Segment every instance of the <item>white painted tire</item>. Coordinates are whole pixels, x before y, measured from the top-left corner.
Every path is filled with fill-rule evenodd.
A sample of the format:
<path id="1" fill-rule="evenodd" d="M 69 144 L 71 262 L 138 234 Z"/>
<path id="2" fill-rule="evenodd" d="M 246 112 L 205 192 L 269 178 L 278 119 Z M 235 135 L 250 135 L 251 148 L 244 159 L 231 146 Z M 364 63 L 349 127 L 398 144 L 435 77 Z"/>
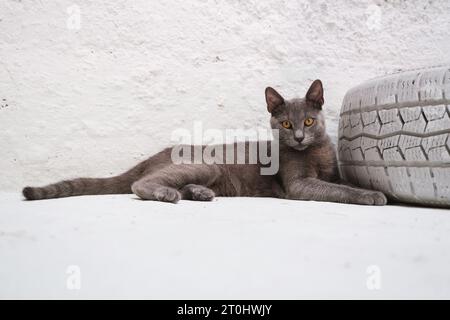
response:
<path id="1" fill-rule="evenodd" d="M 384 192 L 390 199 L 405 202 L 450 207 L 450 65 L 402 72 L 370 80 L 348 91 L 345 95 L 340 115 L 338 148 L 339 168 L 344 179 L 359 186 Z"/>

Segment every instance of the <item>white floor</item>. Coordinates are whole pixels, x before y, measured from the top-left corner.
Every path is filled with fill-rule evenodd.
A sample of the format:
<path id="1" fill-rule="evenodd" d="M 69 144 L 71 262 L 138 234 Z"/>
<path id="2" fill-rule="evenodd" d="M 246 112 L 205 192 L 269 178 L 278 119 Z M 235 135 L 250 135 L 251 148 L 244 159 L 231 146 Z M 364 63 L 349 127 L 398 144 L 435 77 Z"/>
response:
<path id="1" fill-rule="evenodd" d="M 0 298 L 142 298 L 219 299 L 378 298 L 450 298 L 450 210 L 398 206 L 372 207 L 325 203 L 249 198 L 219 198 L 210 203 L 183 201 L 176 205 L 138 200 L 132 195 L 92 196 L 30 202 L 22 201 L 19 194 L 0 193 Z"/>

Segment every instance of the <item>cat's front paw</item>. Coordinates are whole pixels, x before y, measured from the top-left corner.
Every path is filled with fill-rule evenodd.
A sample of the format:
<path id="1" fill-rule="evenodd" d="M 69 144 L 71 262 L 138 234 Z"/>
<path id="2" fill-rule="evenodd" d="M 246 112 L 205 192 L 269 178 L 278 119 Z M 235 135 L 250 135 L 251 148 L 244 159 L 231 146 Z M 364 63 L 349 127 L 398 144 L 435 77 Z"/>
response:
<path id="1" fill-rule="evenodd" d="M 358 202 L 359 204 L 370 205 L 378 205 L 382 206 L 387 204 L 387 199 L 385 195 L 381 192 L 377 191 L 364 191 L 360 196 L 359 200 L 358 198 Z"/>

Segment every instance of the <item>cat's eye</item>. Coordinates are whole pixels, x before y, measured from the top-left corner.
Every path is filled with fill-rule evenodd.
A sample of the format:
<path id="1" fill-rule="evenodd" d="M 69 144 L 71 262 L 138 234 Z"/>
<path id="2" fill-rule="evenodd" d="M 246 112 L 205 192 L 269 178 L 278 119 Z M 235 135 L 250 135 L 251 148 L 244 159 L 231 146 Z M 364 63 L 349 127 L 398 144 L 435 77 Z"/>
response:
<path id="1" fill-rule="evenodd" d="M 281 123 L 284 128 L 289 129 L 292 127 L 292 123 L 291 125 L 290 121 L 284 121 Z"/>
<path id="2" fill-rule="evenodd" d="M 306 118 L 304 122 L 305 126 L 309 126 L 308 127 L 314 124 L 314 119 L 312 118 Z"/>

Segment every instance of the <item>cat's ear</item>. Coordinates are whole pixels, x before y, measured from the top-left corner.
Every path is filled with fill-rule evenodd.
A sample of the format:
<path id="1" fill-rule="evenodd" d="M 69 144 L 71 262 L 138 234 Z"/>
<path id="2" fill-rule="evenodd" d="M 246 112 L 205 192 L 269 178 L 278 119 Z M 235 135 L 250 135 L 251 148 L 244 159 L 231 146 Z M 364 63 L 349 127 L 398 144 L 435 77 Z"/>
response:
<path id="1" fill-rule="evenodd" d="M 265 90 L 265 95 L 267 106 L 268 111 L 271 113 L 278 107 L 284 104 L 284 100 L 282 96 L 274 89 L 268 86 Z"/>
<path id="2" fill-rule="evenodd" d="M 312 102 L 316 108 L 322 109 L 322 105 L 324 104 L 323 92 L 323 88 L 322 83 L 320 80 L 315 80 L 311 85 L 306 95 L 306 100 Z"/>

